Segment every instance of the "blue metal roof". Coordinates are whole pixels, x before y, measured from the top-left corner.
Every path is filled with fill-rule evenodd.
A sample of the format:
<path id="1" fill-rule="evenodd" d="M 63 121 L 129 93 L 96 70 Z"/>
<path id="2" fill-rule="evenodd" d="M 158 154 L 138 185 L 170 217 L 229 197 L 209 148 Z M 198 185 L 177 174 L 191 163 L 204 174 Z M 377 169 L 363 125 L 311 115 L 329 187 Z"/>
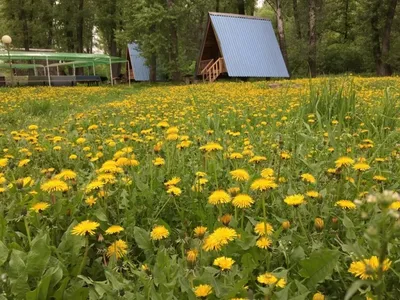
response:
<path id="1" fill-rule="evenodd" d="M 128 49 L 131 62 L 133 69 L 134 75 L 134 79 L 137 81 L 149 81 L 150 77 L 150 72 L 149 68 L 146 64 L 146 62 L 145 58 L 141 56 L 141 53 L 136 43 L 130 43 L 132 44 L 128 44 Z"/>
<path id="2" fill-rule="evenodd" d="M 215 13 L 210 13 L 211 22 L 217 37 L 229 76 L 232 77 L 289 77 L 289 75 L 271 23 L 269 20 L 253 17 L 238 15 Z"/>

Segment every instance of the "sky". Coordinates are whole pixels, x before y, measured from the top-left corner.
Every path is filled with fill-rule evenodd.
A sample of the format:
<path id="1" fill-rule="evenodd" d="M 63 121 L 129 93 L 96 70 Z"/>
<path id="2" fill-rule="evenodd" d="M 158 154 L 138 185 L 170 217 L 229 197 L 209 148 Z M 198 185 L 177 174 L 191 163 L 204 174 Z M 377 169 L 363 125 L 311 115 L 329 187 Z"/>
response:
<path id="1" fill-rule="evenodd" d="M 257 7 L 261 7 L 263 3 L 264 0 L 257 0 Z"/>

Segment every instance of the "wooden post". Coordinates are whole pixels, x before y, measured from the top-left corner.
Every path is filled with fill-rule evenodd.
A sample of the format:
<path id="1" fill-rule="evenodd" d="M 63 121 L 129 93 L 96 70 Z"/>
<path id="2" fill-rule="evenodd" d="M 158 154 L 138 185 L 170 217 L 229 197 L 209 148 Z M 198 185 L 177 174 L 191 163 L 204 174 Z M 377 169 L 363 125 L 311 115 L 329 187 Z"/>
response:
<path id="1" fill-rule="evenodd" d="M 130 87 L 131 83 L 131 77 L 129 65 L 129 64 L 128 60 L 126 64 L 127 64 L 128 81 L 128 84 Z"/>
<path id="2" fill-rule="evenodd" d="M 46 61 L 47 71 L 48 81 L 50 87 L 51 85 L 51 80 L 49 66 L 48 57 L 46 57 Z"/>
<path id="3" fill-rule="evenodd" d="M 109 58 L 110 72 L 110 78 L 112 87 L 114 84 L 113 78 L 112 67 L 112 61 L 110 56 Z"/>

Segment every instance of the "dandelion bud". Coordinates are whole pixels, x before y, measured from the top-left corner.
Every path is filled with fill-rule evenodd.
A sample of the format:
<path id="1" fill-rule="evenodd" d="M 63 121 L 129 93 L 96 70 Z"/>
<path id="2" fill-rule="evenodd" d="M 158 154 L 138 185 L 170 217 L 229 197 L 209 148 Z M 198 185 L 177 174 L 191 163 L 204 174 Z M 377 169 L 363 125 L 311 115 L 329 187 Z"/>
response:
<path id="1" fill-rule="evenodd" d="M 19 179 L 15 182 L 16 186 L 18 189 L 22 189 L 23 187 L 23 179 L 21 179 L 23 178 Z"/>
<path id="2" fill-rule="evenodd" d="M 229 224 L 232 218 L 232 215 L 230 214 L 225 214 L 219 218 L 219 221 L 226 226 Z"/>
<path id="3" fill-rule="evenodd" d="M 339 224 L 338 222 L 338 218 L 336 217 L 334 217 L 331 219 L 332 223 L 332 227 L 334 230 L 338 229 Z"/>
<path id="4" fill-rule="evenodd" d="M 371 226 L 367 229 L 366 233 L 370 236 L 373 237 L 371 236 L 376 236 L 378 233 L 377 229 Z"/>
<path id="5" fill-rule="evenodd" d="M 147 264 L 143 264 L 141 267 L 142 272 L 143 271 L 148 275 L 152 274 L 151 273 L 151 270 L 149 268 Z"/>
<path id="6" fill-rule="evenodd" d="M 291 225 L 289 221 L 286 221 L 282 222 L 282 227 L 284 230 L 288 230 L 289 229 Z"/>
<path id="7" fill-rule="evenodd" d="M 187 251 L 187 256 L 186 258 L 188 262 L 193 263 L 196 261 L 198 255 L 198 251 L 195 249 L 191 249 Z"/>
<path id="8" fill-rule="evenodd" d="M 315 229 L 318 231 L 322 231 L 324 227 L 324 220 L 320 218 L 315 218 L 314 223 Z"/>
<path id="9" fill-rule="evenodd" d="M 100 233 L 97 240 L 99 241 L 97 242 L 103 242 L 104 240 L 104 238 L 102 234 Z"/>

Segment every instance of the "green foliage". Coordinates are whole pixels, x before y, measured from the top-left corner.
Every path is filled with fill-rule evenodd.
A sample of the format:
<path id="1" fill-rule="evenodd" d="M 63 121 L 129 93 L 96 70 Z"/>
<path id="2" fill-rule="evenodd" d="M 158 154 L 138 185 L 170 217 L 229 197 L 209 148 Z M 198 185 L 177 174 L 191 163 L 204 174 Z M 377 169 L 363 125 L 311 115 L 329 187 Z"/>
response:
<path id="1" fill-rule="evenodd" d="M 303 277 L 307 278 L 306 285 L 310 288 L 314 287 L 319 283 L 324 281 L 326 278 L 330 277 L 336 265 L 337 265 L 340 252 L 336 250 L 325 249 L 321 249 L 312 253 L 310 258 L 300 261 L 301 269 L 299 273 Z"/>

